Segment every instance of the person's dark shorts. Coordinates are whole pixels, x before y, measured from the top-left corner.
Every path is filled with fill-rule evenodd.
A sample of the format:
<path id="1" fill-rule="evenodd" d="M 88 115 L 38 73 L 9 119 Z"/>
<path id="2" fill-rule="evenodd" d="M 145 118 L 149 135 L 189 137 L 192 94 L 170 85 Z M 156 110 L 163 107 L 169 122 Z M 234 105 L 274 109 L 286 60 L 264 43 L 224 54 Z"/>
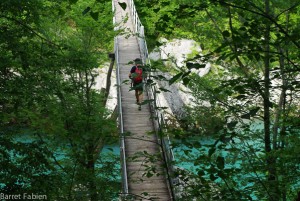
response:
<path id="1" fill-rule="evenodd" d="M 133 89 L 136 90 L 143 91 L 143 82 L 139 82 L 141 83 L 133 83 Z"/>

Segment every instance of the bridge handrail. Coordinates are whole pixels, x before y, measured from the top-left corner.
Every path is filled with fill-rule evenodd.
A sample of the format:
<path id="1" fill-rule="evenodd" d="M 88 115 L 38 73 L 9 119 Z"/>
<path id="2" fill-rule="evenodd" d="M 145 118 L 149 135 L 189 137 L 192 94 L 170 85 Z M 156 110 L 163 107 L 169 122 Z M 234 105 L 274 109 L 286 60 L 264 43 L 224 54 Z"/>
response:
<path id="1" fill-rule="evenodd" d="M 146 58 L 148 58 L 148 52 L 147 45 L 145 40 L 144 27 L 141 22 L 139 18 L 138 14 L 136 10 L 135 5 L 133 0 L 129 0 L 129 6 L 131 14 L 133 18 L 134 28 L 135 34 L 137 35 L 139 46 L 140 52 L 142 56 L 143 63 L 147 63 Z"/>
<path id="2" fill-rule="evenodd" d="M 150 102 L 150 105 L 152 112 L 154 115 L 156 134 L 159 140 L 162 147 L 163 156 L 167 164 L 168 178 L 169 183 L 171 192 L 173 199 L 175 199 L 175 195 L 173 181 L 174 178 L 171 178 L 171 174 L 174 172 L 173 166 L 171 165 L 174 160 L 174 155 L 170 145 L 171 144 L 168 136 L 164 137 L 160 134 L 165 130 L 164 114 L 158 109 L 163 107 L 157 97 L 157 89 L 156 84 L 151 84 L 147 85 L 146 90 L 148 94 L 150 100 L 155 100 Z M 142 59 L 144 64 L 151 66 L 151 64 L 148 53 L 147 44 L 145 39 L 144 28 L 138 16 L 133 0 L 129 0 L 129 5 L 132 17 L 133 17 L 134 26 L 135 34 L 137 35 L 139 43 L 139 47 Z M 152 72 L 147 75 L 150 76 Z"/>
<path id="3" fill-rule="evenodd" d="M 124 132 L 123 121 L 122 105 L 121 98 L 121 92 L 120 88 L 121 84 L 120 75 L 119 70 L 120 72 L 119 59 L 118 41 L 118 37 L 117 35 L 114 39 L 114 47 L 116 66 L 116 70 L 117 80 L 116 78 L 117 84 L 117 93 L 118 101 L 117 99 L 118 110 L 118 114 L 119 114 L 118 118 L 119 126 L 118 124 L 120 135 L 120 153 L 122 172 L 122 191 L 123 195 L 127 195 L 129 193 L 128 188 L 127 165 L 126 167 L 125 144 Z M 114 0 L 112 0 L 112 10 L 114 14 L 115 10 Z M 113 23 L 115 26 L 116 21 L 115 16 L 113 19 Z"/>
<path id="4" fill-rule="evenodd" d="M 120 75 L 119 71 L 120 71 L 119 61 L 118 46 L 118 37 L 115 37 L 115 51 L 116 69 L 117 81 L 118 107 L 118 111 L 119 117 L 118 115 L 120 134 L 120 149 L 122 172 L 122 180 L 123 194 L 128 194 L 128 183 L 127 170 L 126 161 L 125 148 L 126 150 L 125 143 L 124 133 L 123 118 L 122 107 L 121 94 L 120 85 L 121 87 Z"/>
<path id="5" fill-rule="evenodd" d="M 155 100 L 150 103 L 151 110 L 154 115 L 154 119 L 156 134 L 162 146 L 163 156 L 167 164 L 168 180 L 171 193 L 174 201 L 175 197 L 173 181 L 173 178 L 171 178 L 170 173 L 173 173 L 173 168 L 171 164 L 174 160 L 173 150 L 170 147 L 170 141 L 168 137 L 163 137 L 161 134 L 165 128 L 164 125 L 164 114 L 157 108 L 161 108 L 161 105 L 157 97 L 157 89 L 156 84 L 145 87 L 147 91 L 150 100 Z M 122 111 L 121 94 L 120 87 L 121 83 L 120 83 L 118 55 L 118 37 L 115 37 L 115 56 L 117 67 L 117 81 L 118 91 L 117 89 L 118 97 L 119 122 L 120 134 L 120 142 L 122 174 L 122 189 L 124 194 L 128 194 L 128 184 L 126 163 L 125 150 L 125 143 L 123 125 Z M 151 66 L 151 62 L 148 58 L 148 53 L 147 44 L 145 39 L 144 28 L 138 16 L 133 0 L 128 0 L 129 4 L 130 13 L 133 18 L 134 28 L 134 33 L 137 35 L 139 47 L 142 59 L 144 64 Z M 115 10 L 114 0 L 112 0 L 113 13 Z M 114 25 L 116 20 L 113 18 Z"/>

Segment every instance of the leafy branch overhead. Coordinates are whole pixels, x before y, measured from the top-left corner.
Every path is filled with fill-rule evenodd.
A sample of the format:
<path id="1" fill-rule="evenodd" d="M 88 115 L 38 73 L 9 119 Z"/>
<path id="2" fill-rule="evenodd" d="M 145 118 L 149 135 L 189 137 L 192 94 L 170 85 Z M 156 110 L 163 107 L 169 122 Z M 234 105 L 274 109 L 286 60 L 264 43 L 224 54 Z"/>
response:
<path id="1" fill-rule="evenodd" d="M 169 134 L 175 138 L 173 146 L 181 150 L 177 157 L 179 162 L 178 166 L 191 167 L 187 172 L 179 171 L 180 178 L 193 188 L 182 187 L 187 196 L 181 199 L 226 200 L 299 200 L 299 188 L 295 188 L 300 182 L 297 152 L 300 145 L 299 124 L 299 113 L 300 109 L 299 100 L 300 94 L 299 75 L 300 21 L 299 17 L 300 5 L 298 0 L 261 1 L 235 0 L 230 1 L 218 0 L 193 1 L 183 0 L 160 0 L 152 1 L 134 0 L 139 12 L 139 16 L 145 28 L 147 41 L 150 50 L 163 46 L 160 42 L 162 38 L 171 39 L 192 39 L 201 47 L 201 53 L 192 53 L 186 60 L 186 68 L 177 68 L 175 74 L 168 80 L 170 85 L 180 81 L 190 89 L 193 97 L 193 105 L 188 104 L 184 109 L 184 115 L 175 117 L 181 128 L 176 129 L 176 125 L 171 124 Z M 206 75 L 199 73 L 208 63 L 210 68 Z"/>
<path id="2" fill-rule="evenodd" d="M 118 3 L 124 11 L 126 10 L 127 6 L 128 5 L 124 2 L 118 2 Z"/>
<path id="3" fill-rule="evenodd" d="M 50 0 L 41 1 L 1 1 L 0 6 L 0 47 L 2 63 L 0 73 L 0 139 L 1 143 L 0 150 L 1 155 L 0 166 L 5 168 L 1 168 L 0 175 L 1 179 L 0 192 L 15 192 L 19 194 L 34 192 L 47 196 L 47 200 L 115 200 L 118 196 L 120 183 L 119 178 L 119 166 L 117 156 L 108 149 L 109 154 L 104 153 L 104 146 L 117 142 L 117 126 L 112 114 L 103 103 L 105 98 L 100 90 L 95 90 L 96 71 L 109 61 L 106 53 L 112 50 L 115 33 L 112 22 L 111 2 L 100 0 L 71 0 L 59 2 Z"/>
<path id="4" fill-rule="evenodd" d="M 87 15 L 85 14 L 90 13 L 90 16 L 96 21 L 98 21 L 99 17 L 99 12 L 93 12 L 91 8 L 92 7 L 88 7 L 85 9 L 84 10 L 82 13 L 82 15 Z"/>

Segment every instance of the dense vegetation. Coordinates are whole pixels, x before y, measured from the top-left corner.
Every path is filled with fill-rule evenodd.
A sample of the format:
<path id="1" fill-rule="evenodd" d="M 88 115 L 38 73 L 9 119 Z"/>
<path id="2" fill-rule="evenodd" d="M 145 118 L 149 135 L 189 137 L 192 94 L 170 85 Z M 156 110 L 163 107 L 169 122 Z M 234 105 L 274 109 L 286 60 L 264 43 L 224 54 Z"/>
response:
<path id="1" fill-rule="evenodd" d="M 155 0 L 151 1 L 135 0 L 139 15 L 145 28 L 150 49 L 161 45 L 158 41 L 163 37 L 169 39 L 187 38 L 195 41 L 202 47 L 202 52 L 192 56 L 186 60 L 186 68 L 177 69 L 177 73 L 170 82 L 179 81 L 190 88 L 195 99 L 195 106 L 191 108 L 186 108 L 187 115 L 178 120 L 181 124 L 181 128 L 172 127 L 168 129 L 175 142 L 173 146 L 181 150 L 181 156 L 180 163 L 186 162 L 193 166 L 189 172 L 182 171 L 178 173 L 184 188 L 185 193 L 181 195 L 183 200 L 231 200 L 266 200 L 281 201 L 299 199 L 300 185 L 299 147 L 300 143 L 300 108 L 299 99 L 300 79 L 299 75 L 300 43 L 300 3 L 296 0 L 279 1 L 215 0 L 192 1 L 188 0 Z M 195 72 L 209 62 L 212 64 L 209 74 L 200 78 Z"/>
<path id="2" fill-rule="evenodd" d="M 113 39 L 114 35 L 112 21 L 111 2 L 88 0 L 72 0 L 68 1 L 56 0 L 34 0 L 30 1 L 2 0 L 0 4 L 0 49 L 1 53 L 0 72 L 0 167 L 0 192 L 4 195 L 32 194 L 46 195 L 48 200 L 110 200 L 117 197 L 120 188 L 118 158 L 110 152 L 101 153 L 104 146 L 116 141 L 115 135 L 117 131 L 115 120 L 109 111 L 105 107 L 107 95 L 94 88 L 96 73 L 94 69 L 101 68 L 103 64 L 109 62 L 108 53 L 113 51 Z"/>
<path id="3" fill-rule="evenodd" d="M 168 126 L 168 133 L 173 139 L 173 147 L 182 153 L 174 165 L 188 164 L 189 170 L 177 171 L 174 176 L 180 178 L 181 192 L 178 200 L 263 200 L 282 201 L 299 199 L 300 185 L 299 149 L 300 145 L 299 62 L 300 34 L 300 3 L 296 0 L 277 1 L 217 0 L 194 1 L 190 0 L 135 0 L 139 15 L 144 24 L 150 49 L 157 47 L 161 38 L 174 39 L 182 38 L 195 40 L 203 48 L 201 53 L 193 53 L 186 61 L 186 68 L 172 70 L 175 74 L 169 83 L 180 82 L 190 88 L 194 98 L 194 106 L 186 108 L 186 114 L 177 120 L 180 126 Z M 103 152 L 103 146 L 115 141 L 116 128 L 114 116 L 105 107 L 108 87 L 100 91 L 93 88 L 96 74 L 93 69 L 101 67 L 108 61 L 108 52 L 112 51 L 112 44 L 114 35 L 112 21 L 111 2 L 102 0 L 34 0 L 30 1 L 2 0 L 0 4 L 0 49 L 1 53 L 0 72 L 0 162 L 1 168 L 0 192 L 9 195 L 28 193 L 47 195 L 48 200 L 112 200 L 117 197 L 120 187 L 117 159 L 110 151 L 106 158 Z M 208 62 L 213 65 L 208 75 L 200 77 L 195 73 Z"/>

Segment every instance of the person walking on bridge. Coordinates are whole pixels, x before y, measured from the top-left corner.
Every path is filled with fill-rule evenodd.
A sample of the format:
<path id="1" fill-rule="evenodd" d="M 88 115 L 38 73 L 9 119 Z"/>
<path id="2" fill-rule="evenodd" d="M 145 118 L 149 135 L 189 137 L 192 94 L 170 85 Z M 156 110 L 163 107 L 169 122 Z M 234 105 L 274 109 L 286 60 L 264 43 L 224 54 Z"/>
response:
<path id="1" fill-rule="evenodd" d="M 143 70 L 143 64 L 141 59 L 139 58 L 137 58 L 134 60 L 135 66 L 132 67 L 129 74 L 129 77 L 132 81 L 132 85 L 131 90 L 135 90 L 136 103 L 138 104 L 138 109 L 141 110 L 141 105 L 143 101 L 143 79 L 144 75 Z"/>

